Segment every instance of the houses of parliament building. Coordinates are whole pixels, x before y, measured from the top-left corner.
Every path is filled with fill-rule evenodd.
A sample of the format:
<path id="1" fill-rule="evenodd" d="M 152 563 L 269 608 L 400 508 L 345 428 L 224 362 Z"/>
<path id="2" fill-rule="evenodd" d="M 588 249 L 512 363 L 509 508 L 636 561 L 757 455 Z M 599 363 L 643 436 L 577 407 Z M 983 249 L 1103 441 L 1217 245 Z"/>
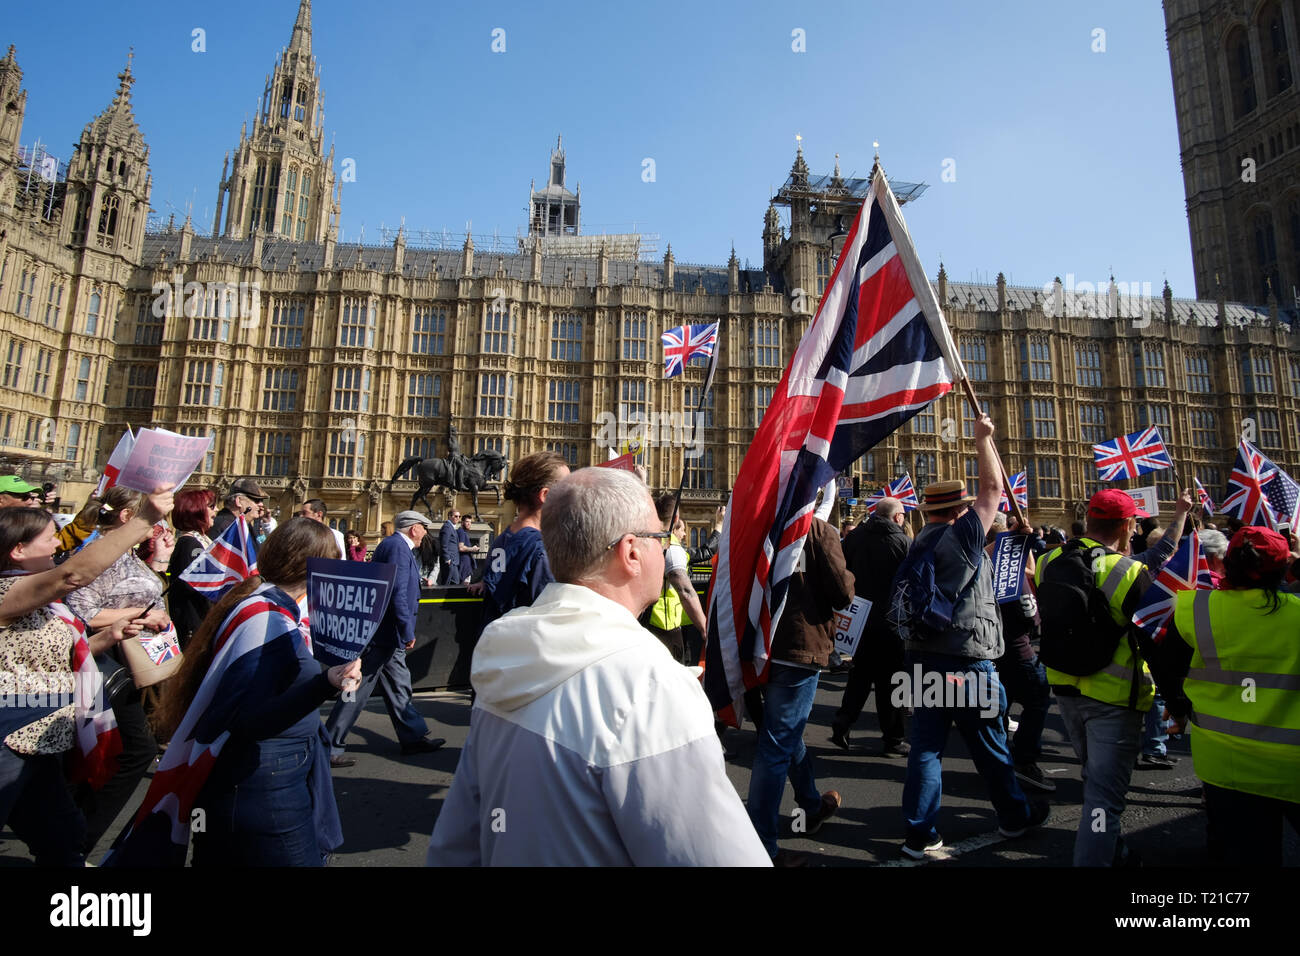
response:
<path id="1" fill-rule="evenodd" d="M 827 285 L 840 239 L 869 182 L 810 171 L 801 149 L 762 219 L 763 267 L 678 265 L 671 251 L 649 260 L 639 237 L 583 235 L 580 195 L 569 190 L 562 142 L 552 151 L 544 187 L 533 187 L 527 230 L 508 247 L 411 239 L 401 230 L 378 246 L 339 243 L 335 156 L 326 148 L 320 72 L 313 54 L 311 0 L 301 0 L 288 45 L 279 55 L 256 116 L 222 166 L 210 235 L 189 221 L 150 229 L 150 151 L 132 113 L 133 69 L 129 59 L 108 107 L 86 125 L 65 167 L 20 144 L 27 96 L 14 47 L 0 63 L 0 470 L 59 483 L 65 502 L 85 495 L 125 427 L 155 426 L 215 439 L 194 480 L 222 489 L 239 476 L 253 475 L 283 517 L 309 496 L 326 500 L 333 524 L 372 536 L 411 499 L 414 483 L 387 481 L 408 456 L 442 457 L 453 424 L 465 454 L 493 447 L 510 461 L 549 448 L 581 467 L 607 459 L 599 424 L 610 412 L 628 422 L 697 409 L 705 370 L 697 361 L 676 379 L 662 378 L 661 332 L 682 324 L 720 322 L 720 369 L 703 411 L 698 449 L 651 436 L 641 455 L 654 488 L 675 488 L 685 468 L 684 514 L 698 528 L 725 498 L 768 402 Z M 1158 424 L 1185 484 L 1195 474 L 1216 498 L 1224 489 L 1243 427 L 1265 453 L 1294 474 L 1300 472 L 1300 329 L 1289 290 L 1300 278 L 1300 209 L 1297 2 L 1169 2 L 1165 3 L 1199 300 L 1123 287 L 1084 291 L 1060 281 L 1037 288 L 952 282 L 941 267 L 934 284 L 970 377 L 997 426 L 999 448 L 1009 471 L 1027 470 L 1031 514 L 1039 521 L 1068 523 L 1098 486 L 1090 444 Z M 939 477 L 974 477 L 973 418 L 954 390 L 855 463 L 864 493 L 906 470 L 920 486 Z M 1254 183 L 1230 175 L 1254 138 L 1262 143 Z M 480 498 L 483 518 L 500 526 L 512 514 L 490 494 Z M 1144 476 L 1166 502 L 1175 496 L 1172 473 Z M 900 202 L 918 197 L 925 187 L 894 183 Z M 1250 230 L 1266 221 L 1260 246 Z"/>

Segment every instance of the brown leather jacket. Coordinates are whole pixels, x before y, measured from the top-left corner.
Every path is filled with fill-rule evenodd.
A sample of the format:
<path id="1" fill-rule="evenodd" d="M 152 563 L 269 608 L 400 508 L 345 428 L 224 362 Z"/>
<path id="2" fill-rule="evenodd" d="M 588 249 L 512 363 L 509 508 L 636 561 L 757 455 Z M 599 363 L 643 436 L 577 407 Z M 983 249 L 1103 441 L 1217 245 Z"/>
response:
<path id="1" fill-rule="evenodd" d="M 834 527 L 815 517 L 804 545 L 804 571 L 796 571 L 792 576 L 784 612 L 779 622 L 772 649 L 771 659 L 824 667 L 828 665 L 835 627 L 834 610 L 847 608 L 854 598 L 854 575 L 847 569 L 838 534 Z"/>

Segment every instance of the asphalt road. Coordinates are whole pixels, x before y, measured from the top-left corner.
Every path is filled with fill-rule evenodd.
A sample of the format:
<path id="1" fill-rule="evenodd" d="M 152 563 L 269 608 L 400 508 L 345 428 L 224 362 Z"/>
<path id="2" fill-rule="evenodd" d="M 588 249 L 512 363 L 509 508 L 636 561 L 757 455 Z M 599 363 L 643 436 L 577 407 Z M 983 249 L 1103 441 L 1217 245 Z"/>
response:
<path id="1" fill-rule="evenodd" d="M 1045 828 L 1017 841 L 998 836 L 995 818 L 981 782 L 954 729 L 945 759 L 943 807 L 937 824 L 947 846 L 921 865 L 899 858 L 904 829 L 900 808 L 906 760 L 882 757 L 872 699 L 852 735 L 853 748 L 847 754 L 829 743 L 829 725 L 844 686 L 845 675 L 823 675 L 804 740 L 814 756 L 820 788 L 839 790 L 843 807 L 813 838 L 789 837 L 781 845 L 813 854 L 827 866 L 877 865 L 942 867 L 989 866 L 1069 866 L 1081 799 L 1080 769 L 1054 707 L 1049 717 L 1040 767 L 1057 783 L 1052 814 Z M 428 839 L 468 731 L 470 707 L 467 693 L 418 693 L 415 705 L 429 719 L 432 735 L 446 737 L 449 744 L 436 754 L 402 757 L 382 702 L 372 699 L 349 740 L 356 766 L 333 772 L 346 842 L 331 865 L 351 867 L 422 866 Z M 1204 815 L 1200 808 L 1200 784 L 1193 772 L 1187 738 L 1171 740 L 1170 753 L 1181 758 L 1174 770 L 1134 772 L 1123 824 L 1125 838 L 1146 866 L 1198 867 L 1204 865 Z M 746 797 L 755 737 L 749 728 L 726 732 L 727 772 L 742 798 Z M 26 849 L 7 829 L 0 834 L 0 866 L 31 865 Z M 144 795 L 147 781 L 92 857 L 97 859 Z M 1300 838 L 1288 828 L 1285 860 L 1290 867 L 1300 863 Z M 787 786 L 782 812 L 788 817 L 795 806 Z"/>

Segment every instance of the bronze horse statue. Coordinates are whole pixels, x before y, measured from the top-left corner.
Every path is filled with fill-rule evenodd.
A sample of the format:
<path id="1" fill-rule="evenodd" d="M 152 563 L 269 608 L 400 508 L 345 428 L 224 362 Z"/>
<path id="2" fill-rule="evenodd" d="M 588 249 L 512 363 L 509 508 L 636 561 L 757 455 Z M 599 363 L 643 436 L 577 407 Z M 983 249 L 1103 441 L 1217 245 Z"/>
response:
<path id="1" fill-rule="evenodd" d="M 413 468 L 419 486 L 411 500 L 410 508 L 414 511 L 417 501 L 423 500 L 430 518 L 434 511 L 426 495 L 433 488 L 449 488 L 454 491 L 465 491 L 471 494 L 476 519 L 478 519 L 478 493 L 499 477 L 506 465 L 506 460 L 500 453 L 492 449 L 487 449 L 467 458 L 462 457 L 459 468 L 454 468 L 448 459 L 410 457 L 401 462 L 389 483 L 390 491 L 393 483 Z"/>

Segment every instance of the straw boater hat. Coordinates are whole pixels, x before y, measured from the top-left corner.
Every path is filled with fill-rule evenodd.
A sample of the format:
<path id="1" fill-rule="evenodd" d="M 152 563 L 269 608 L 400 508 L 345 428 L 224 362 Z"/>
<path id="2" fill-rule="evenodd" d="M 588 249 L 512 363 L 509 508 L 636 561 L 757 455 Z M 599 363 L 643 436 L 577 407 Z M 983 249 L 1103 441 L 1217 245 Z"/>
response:
<path id="1" fill-rule="evenodd" d="M 964 481 L 958 480 L 949 480 L 932 483 L 926 486 L 923 493 L 924 503 L 920 505 L 920 509 L 925 512 L 948 509 L 964 504 L 968 505 L 975 500 L 974 496 L 967 495 Z"/>

